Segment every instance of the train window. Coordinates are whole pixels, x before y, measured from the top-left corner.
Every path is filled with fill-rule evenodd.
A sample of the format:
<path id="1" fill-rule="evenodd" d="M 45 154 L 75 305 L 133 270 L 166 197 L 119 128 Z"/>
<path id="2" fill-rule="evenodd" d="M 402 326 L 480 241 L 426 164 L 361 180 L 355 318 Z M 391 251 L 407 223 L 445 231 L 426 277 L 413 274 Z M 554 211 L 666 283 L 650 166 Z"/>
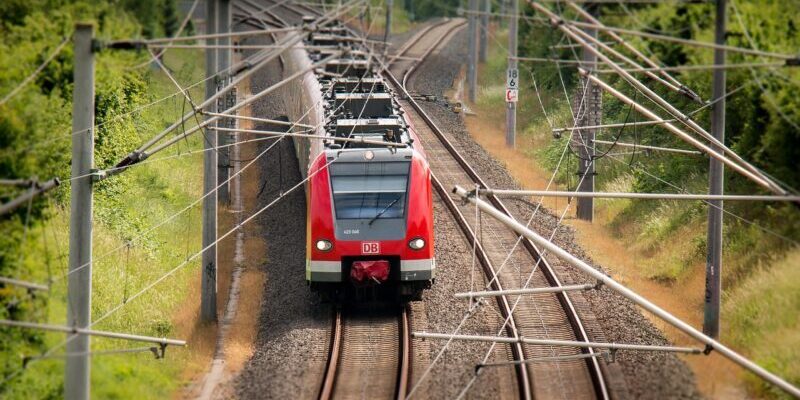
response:
<path id="1" fill-rule="evenodd" d="M 333 191 L 334 205 L 337 219 L 368 219 L 379 218 L 383 219 L 404 218 L 409 166 L 409 162 L 374 162 L 372 163 L 340 163 L 331 165 L 331 183 Z"/>
<path id="2" fill-rule="evenodd" d="M 338 219 L 364 219 L 383 218 L 390 219 L 403 217 L 405 208 L 405 192 L 394 192 L 392 193 L 348 193 L 334 194 L 334 200 L 336 211 L 336 215 Z"/>

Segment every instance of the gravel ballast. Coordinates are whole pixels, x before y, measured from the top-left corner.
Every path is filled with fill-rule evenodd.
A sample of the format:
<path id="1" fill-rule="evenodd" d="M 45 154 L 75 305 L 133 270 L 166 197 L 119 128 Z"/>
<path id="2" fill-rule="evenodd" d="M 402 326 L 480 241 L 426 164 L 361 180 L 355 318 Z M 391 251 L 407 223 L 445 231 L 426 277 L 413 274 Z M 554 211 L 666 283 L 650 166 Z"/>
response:
<path id="1" fill-rule="evenodd" d="M 621 369 L 623 382 L 618 383 L 618 395 L 631 398 L 700 398 L 693 375 L 689 367 L 675 355 L 667 353 L 620 352 L 612 368 Z M 606 288 L 600 290 L 584 292 L 583 296 L 588 303 L 589 310 L 598 323 L 606 341 L 642 344 L 669 344 L 663 334 L 646 319 L 632 303 Z M 449 136 L 451 141 L 489 186 L 501 188 L 519 188 L 519 184 L 514 180 L 504 166 L 473 140 L 467 132 L 461 115 L 453 113 L 443 103 L 419 102 L 425 110 Z M 466 35 L 462 31 L 439 53 L 433 54 L 419 68 L 418 73 L 411 84 L 443 99 L 445 92 L 453 87 L 466 56 Z M 602 271 L 606 269 L 593 263 L 576 241 L 574 231 L 571 227 L 560 225 L 554 238 L 556 244 Z M 558 218 L 548 210 L 541 209 L 535 217 L 531 225 L 541 235 L 549 237 L 557 226 Z M 557 271 L 563 283 L 583 283 L 587 280 L 580 272 L 552 257 L 547 257 Z M 508 200 L 504 201 L 519 220 L 528 221 L 532 210 L 530 205 Z"/>

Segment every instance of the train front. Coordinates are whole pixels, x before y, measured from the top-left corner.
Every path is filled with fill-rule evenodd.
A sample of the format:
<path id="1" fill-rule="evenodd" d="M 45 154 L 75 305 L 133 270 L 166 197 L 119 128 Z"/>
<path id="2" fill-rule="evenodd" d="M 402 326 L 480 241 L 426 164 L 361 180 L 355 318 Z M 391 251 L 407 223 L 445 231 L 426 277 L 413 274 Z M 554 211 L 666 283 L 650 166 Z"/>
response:
<path id="1" fill-rule="evenodd" d="M 306 277 L 314 290 L 344 294 L 354 289 L 391 288 L 393 292 L 407 299 L 418 299 L 423 289 L 430 287 L 435 271 L 433 234 L 432 198 L 429 167 L 421 154 L 409 147 L 392 149 L 382 148 L 325 150 L 312 164 L 309 189 L 308 252 Z"/>

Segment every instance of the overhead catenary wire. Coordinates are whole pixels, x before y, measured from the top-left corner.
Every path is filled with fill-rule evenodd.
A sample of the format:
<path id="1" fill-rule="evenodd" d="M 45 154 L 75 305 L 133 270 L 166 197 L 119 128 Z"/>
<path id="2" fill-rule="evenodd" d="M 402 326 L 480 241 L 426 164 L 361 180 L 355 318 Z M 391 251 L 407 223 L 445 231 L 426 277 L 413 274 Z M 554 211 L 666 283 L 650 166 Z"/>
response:
<path id="1" fill-rule="evenodd" d="M 200 0 L 194 0 L 187 13 L 180 25 L 178 29 L 172 37 L 178 37 L 180 36 L 190 20 Z M 141 68 L 145 66 L 149 65 L 150 61 L 146 61 L 135 66 L 126 68 L 130 70 Z M 157 57 L 162 57 L 166 53 L 167 49 L 163 49 L 158 53 Z"/>
<path id="2" fill-rule="evenodd" d="M 121 245 L 110 251 L 103 254 L 98 257 L 93 257 L 95 262 L 125 247 L 129 244 L 138 240 L 163 225 L 173 220 L 188 210 L 200 203 L 208 196 L 216 192 L 222 186 L 241 174 L 256 162 L 255 161 L 268 152 L 275 144 L 274 144 L 254 158 L 237 172 L 232 175 L 227 181 L 221 183 L 215 188 L 190 204 L 157 224 L 145 230 L 125 244 Z M 61 278 L 65 278 L 72 273 L 77 272 L 91 264 L 87 263 L 76 268 L 66 274 Z M 315 103 L 308 108 L 300 118 L 305 118 L 318 103 Z M 109 170 L 123 169 L 131 167 L 129 166 L 115 167 Z M 142 162 L 150 161 L 153 162 L 162 160 L 162 158 L 147 160 Z M 205 149 L 199 152 L 213 150 L 211 149 Z M 332 85 L 329 91 L 334 90 Z M 345 72 L 351 67 L 347 66 Z M 279 137 L 278 140 L 279 141 L 284 137 Z M 264 140 L 274 139 L 271 137 Z M 322 97 L 318 101 L 322 101 Z M 339 107 L 343 107 L 342 103 Z M 253 141 L 259 140 L 255 138 Z M 294 122 L 299 123 L 299 120 Z M 291 130 L 292 126 L 288 129 Z"/>
<path id="3" fill-rule="evenodd" d="M 793 396 L 800 397 L 800 389 L 778 376 L 772 373 L 729 348 L 720 342 L 704 334 L 632 290 L 556 245 L 524 226 L 513 218 L 501 213 L 492 206 L 470 194 L 462 188 L 456 186 L 455 191 L 459 196 L 472 203 L 478 203 L 479 207 L 493 217 L 549 251 L 562 260 L 577 268 L 580 272 L 602 282 L 605 286 L 661 319 L 700 343 L 706 345 L 708 351 L 714 350 L 723 356 Z"/>
<path id="4" fill-rule="evenodd" d="M 632 53 L 646 64 L 653 68 L 660 68 L 658 64 L 629 43 L 615 32 L 609 31 L 604 32 L 622 46 Z M 678 88 L 678 92 L 683 94 L 695 101 L 702 103 L 702 99 L 693 91 L 674 77 L 661 68 L 656 71 L 665 79 Z M 594 24 L 603 25 L 599 20 L 572 1 L 567 1 L 567 5 L 577 12 L 581 17 Z M 651 76 L 648 71 L 642 71 Z M 605 43 L 599 42 L 605 45 Z"/>
<path id="5" fill-rule="evenodd" d="M 204 39 L 213 39 L 231 37 L 240 37 L 266 35 L 274 33 L 281 33 L 302 30 L 298 27 L 284 27 L 259 30 L 245 31 L 236 31 L 228 33 L 200 34 L 202 35 L 173 37 L 167 38 L 145 39 L 136 39 L 114 40 L 103 43 L 108 47 L 121 47 L 129 45 L 146 47 L 152 44 L 168 43 L 199 40 Z"/>
<path id="6" fill-rule="evenodd" d="M 258 53 L 252 57 L 256 62 L 241 63 L 248 68 L 240 75 L 219 91 L 213 96 L 208 98 L 197 106 L 200 111 L 223 95 L 249 76 L 274 59 L 280 54 L 294 44 L 299 42 L 303 39 L 303 35 L 291 35 L 281 44 L 288 46 L 284 49 L 279 49 L 265 54 Z M 185 114 L 177 121 L 165 129 L 143 144 L 136 150 L 117 163 L 117 166 L 123 166 L 127 164 L 136 162 L 140 154 L 154 145 L 168 134 L 182 125 L 196 114 L 197 109 Z M 211 76 L 217 76 L 216 74 Z"/>
<path id="7" fill-rule="evenodd" d="M 451 338 L 443 346 L 408 393 L 407 399 L 411 397 L 415 391 L 429 374 L 436 363 L 443 357 L 444 353 L 452 342 Z M 522 237 L 519 237 L 501 265 L 495 272 L 486 286 L 487 288 L 491 286 L 492 282 L 499 277 L 499 274 L 506 265 L 510 259 L 512 254 L 522 241 Z M 569 146 L 569 141 L 564 147 L 559 160 L 553 173 L 547 185 L 548 189 L 554 182 L 558 171 L 563 161 Z M 468 309 L 455 329 L 453 333 L 458 333 L 466 321 L 481 303 L 477 302 Z M 477 373 L 466 385 L 459 395 L 459 399 L 465 396 L 467 392 L 477 378 Z M 535 88 L 537 88 L 537 97 L 539 100 L 544 114 L 552 129 L 552 123 L 546 112 L 544 105 L 541 101 L 541 97 L 538 93 L 538 87 L 533 79 Z M 543 258 L 539 258 L 523 288 L 527 288 L 533 277 L 539 264 Z M 517 298 L 517 300 L 512 308 L 512 313 L 504 321 L 503 325 L 500 329 L 500 333 L 509 322 L 514 310 L 519 302 L 520 298 Z M 528 220 L 527 224 L 530 225 L 537 214 L 542 204 L 541 200 Z M 488 35 L 502 48 L 504 48 L 502 43 L 500 43 L 489 30 Z M 488 359 L 495 345 L 492 345 L 484 359 L 484 363 Z M 586 85 L 580 100 L 582 104 L 586 97 Z M 562 214 L 562 220 L 569 208 L 569 203 Z M 577 124 L 578 118 L 572 114 L 573 123 Z M 558 224 L 553 232 L 553 236 L 557 232 Z"/>
<path id="8" fill-rule="evenodd" d="M 245 167 L 241 168 L 235 173 L 229 177 L 227 181 L 219 184 L 214 190 L 204 195 L 198 202 L 218 189 L 223 185 L 243 172 L 248 167 L 252 165 L 260 157 L 267 152 L 281 140 L 279 139 L 271 146 L 248 163 Z M 114 312 L 142 293 L 141 292 L 129 298 L 121 305 L 113 309 L 108 312 L 103 316 L 97 320 L 93 321 L 90 326 L 93 326 L 97 323 L 106 318 Z M 45 354 L 46 355 L 50 354 L 70 341 L 78 335 L 73 334 L 69 337 L 60 343 L 50 348 Z M 24 369 L 22 370 L 18 370 L 9 375 L 4 378 L 0 384 L 4 384 L 19 375 Z M 259 213 L 264 211 L 268 207 L 275 203 L 278 199 L 279 200 L 290 192 L 285 192 L 282 196 L 277 199 L 272 203 L 263 209 L 259 211 Z M 227 233 L 228 235 L 240 227 L 245 223 L 251 219 L 252 217 L 246 220 L 235 228 Z M 85 264 L 74 269 L 67 274 L 65 276 L 76 271 L 85 267 L 90 264 Z M 147 290 L 156 284 L 162 280 L 157 281 L 151 285 L 144 289 Z M 308 114 L 314 106 L 313 106 L 307 110 L 304 116 Z M 174 219 L 180 212 L 176 214 L 167 219 Z M 217 242 L 225 238 L 221 237 L 217 239 Z M 201 254 L 204 250 L 202 250 L 198 253 L 194 255 L 197 256 L 197 254 Z M 289 191 L 295 190 L 297 186 L 296 186 Z M 190 206 L 185 208 L 184 211 L 192 206 L 191 204 Z M 173 274 L 175 270 L 174 270 L 168 274 Z M 155 230 L 155 227 L 151 228 Z M 166 275 L 163 279 L 166 279 Z M 161 224 L 157 224 L 160 226 Z M 106 254 L 110 254 L 110 252 Z"/>
<path id="9" fill-rule="evenodd" d="M 772 236 L 795 246 L 800 246 L 800 242 L 773 230 L 765 227 L 752 220 L 750 220 L 732 212 L 726 208 L 722 208 L 722 211 L 726 214 L 742 222 L 752 226 Z M 616 162 L 627 166 L 634 171 L 639 172 L 682 193 L 686 193 L 686 189 L 664 179 L 639 166 L 634 165 L 617 158 L 616 156 L 609 156 L 608 158 Z M 702 200 L 707 206 L 716 207 L 714 203 Z"/>
<path id="10" fill-rule="evenodd" d="M 41 73 L 54 58 L 60 54 L 63 49 L 70 40 L 71 36 L 65 37 L 38 67 L 28 76 L 1 99 L 0 100 L 0 105 L 2 105 L 12 98 L 22 89 L 27 85 Z"/>
<path id="11" fill-rule="evenodd" d="M 779 59 L 793 62 L 799 59 L 797 55 L 763 51 L 751 49 L 728 45 L 720 45 L 712 43 L 680 38 L 671 36 L 609 26 L 570 20 L 561 19 L 561 23 L 575 27 L 597 29 L 606 32 L 612 32 L 658 40 L 667 41 L 692 46 L 713 49 L 720 49 L 736 53 Z"/>
<path id="12" fill-rule="evenodd" d="M 532 7 L 548 16 L 552 21 L 555 27 L 583 45 L 585 49 L 591 52 L 619 73 L 629 83 L 693 131 L 720 148 L 732 159 L 728 161 L 729 166 L 734 164 L 736 170 L 760 185 L 778 194 L 786 194 L 786 190 L 763 174 L 760 170 L 746 161 L 687 116 L 646 86 L 637 80 L 631 75 L 623 70 L 606 55 L 591 45 L 586 40 L 593 42 L 592 38 L 583 39 L 580 31 L 563 22 L 564 20 L 542 5 L 528 0 Z M 597 84 L 598 78 L 591 74 L 586 75 Z M 688 136 L 693 140 L 697 140 Z"/>
<path id="13" fill-rule="evenodd" d="M 709 146 L 703 143 L 669 122 L 665 122 L 661 125 L 669 131 L 688 143 L 712 157 L 717 159 L 729 167 L 753 181 L 779 195 L 784 195 L 788 192 L 784 190 L 774 190 L 774 184 L 769 184 L 770 181 L 760 177 Z M 665 121 L 653 112 L 626 96 L 592 74 L 588 74 L 583 71 L 581 72 L 599 86 L 609 93 L 623 102 L 633 106 L 638 112 L 655 121 Z"/>

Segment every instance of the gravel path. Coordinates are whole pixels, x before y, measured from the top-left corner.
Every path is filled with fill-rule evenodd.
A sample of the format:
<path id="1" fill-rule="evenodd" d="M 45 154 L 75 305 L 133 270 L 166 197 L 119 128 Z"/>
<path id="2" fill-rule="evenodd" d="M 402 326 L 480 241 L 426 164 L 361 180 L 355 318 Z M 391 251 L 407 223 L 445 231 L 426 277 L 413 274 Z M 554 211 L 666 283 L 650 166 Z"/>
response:
<path id="1" fill-rule="evenodd" d="M 617 396 L 631 398 L 701 398 L 696 387 L 693 374 L 686 364 L 674 355 L 665 353 L 620 352 L 617 356 L 617 363 L 610 365 L 611 369 L 622 369 L 622 381 L 613 383 Z M 599 334 L 609 341 L 624 343 L 668 344 L 664 335 L 647 320 L 633 304 L 605 287 L 598 291 L 589 291 L 583 296 L 588 303 L 588 310 L 599 323 Z M 488 184 L 494 187 L 511 188 L 519 187 L 502 164 L 496 160 L 474 141 L 467 132 L 461 116 L 452 112 L 442 104 L 421 102 L 422 106 L 450 137 L 456 147 Z M 432 55 L 419 69 L 418 74 L 412 84 L 442 98 L 447 90 L 452 88 L 466 54 L 466 35 L 461 31 L 441 53 Z M 602 271 L 606 269 L 595 264 L 576 243 L 573 228 L 562 225 L 558 230 L 554 242 Z M 540 210 L 532 224 L 535 230 L 548 238 L 557 224 L 557 218 L 548 211 Z M 565 284 L 587 282 L 577 270 L 552 257 L 548 257 Z M 518 219 L 527 221 L 531 213 L 531 206 L 510 200 L 506 203 Z"/>

